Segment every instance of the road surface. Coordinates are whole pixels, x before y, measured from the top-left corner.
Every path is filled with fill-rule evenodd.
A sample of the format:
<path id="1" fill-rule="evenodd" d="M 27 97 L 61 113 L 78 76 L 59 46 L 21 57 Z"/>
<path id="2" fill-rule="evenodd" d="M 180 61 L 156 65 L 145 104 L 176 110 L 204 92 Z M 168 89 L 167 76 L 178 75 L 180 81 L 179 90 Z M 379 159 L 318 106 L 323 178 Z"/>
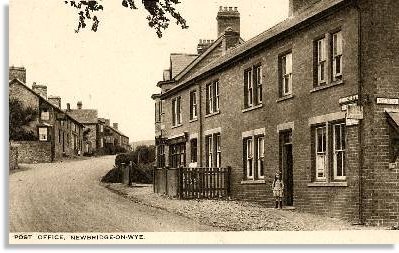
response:
<path id="1" fill-rule="evenodd" d="M 10 232 L 164 232 L 187 231 L 216 231 L 216 228 L 204 225 L 192 220 L 158 209 L 135 203 L 121 196 L 110 191 L 99 184 L 99 179 L 110 170 L 114 163 L 114 156 L 105 156 L 107 157 L 94 158 L 86 160 L 72 161 L 45 164 L 23 165 L 24 170 L 9 174 L 9 216 Z"/>

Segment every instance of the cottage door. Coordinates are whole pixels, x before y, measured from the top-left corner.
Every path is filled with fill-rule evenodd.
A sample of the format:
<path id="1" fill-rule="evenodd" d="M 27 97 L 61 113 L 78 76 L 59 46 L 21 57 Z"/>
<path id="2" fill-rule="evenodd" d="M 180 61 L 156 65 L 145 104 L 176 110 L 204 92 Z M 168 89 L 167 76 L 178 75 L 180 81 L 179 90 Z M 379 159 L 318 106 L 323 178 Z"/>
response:
<path id="1" fill-rule="evenodd" d="M 281 164 L 282 174 L 284 185 L 284 202 L 286 206 L 293 206 L 293 201 L 294 203 L 293 196 L 293 157 L 292 150 L 293 152 L 292 141 L 292 131 L 286 131 L 281 133 L 280 139 L 281 141 L 281 159 L 282 157 Z"/>

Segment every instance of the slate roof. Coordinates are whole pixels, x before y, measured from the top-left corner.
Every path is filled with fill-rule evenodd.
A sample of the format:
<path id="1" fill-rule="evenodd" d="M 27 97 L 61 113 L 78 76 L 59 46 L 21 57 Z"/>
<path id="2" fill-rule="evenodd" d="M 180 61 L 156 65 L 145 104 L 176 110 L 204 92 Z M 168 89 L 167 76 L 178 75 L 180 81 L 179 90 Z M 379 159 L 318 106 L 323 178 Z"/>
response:
<path id="1" fill-rule="evenodd" d="M 173 78 L 183 70 L 187 66 L 194 60 L 199 56 L 196 54 L 182 54 L 174 53 L 170 55 L 170 65 L 172 73 L 170 74 L 172 74 L 171 78 Z"/>
<path id="2" fill-rule="evenodd" d="M 70 115 L 83 124 L 97 124 L 98 122 L 98 114 L 97 110 L 93 109 L 75 109 L 68 111 L 67 114 Z"/>
<path id="3" fill-rule="evenodd" d="M 162 95 L 163 98 L 173 94 L 188 84 L 194 79 L 199 78 L 216 68 L 221 66 L 247 53 L 257 47 L 267 42 L 273 41 L 276 37 L 285 33 L 292 29 L 293 29 L 314 17 L 339 5 L 345 2 L 350 2 L 347 0 L 326 0 L 318 2 L 294 16 L 292 16 L 274 26 L 244 43 L 232 48 L 226 52 L 226 54 L 218 58 L 197 72 L 188 80 L 174 87 Z"/>

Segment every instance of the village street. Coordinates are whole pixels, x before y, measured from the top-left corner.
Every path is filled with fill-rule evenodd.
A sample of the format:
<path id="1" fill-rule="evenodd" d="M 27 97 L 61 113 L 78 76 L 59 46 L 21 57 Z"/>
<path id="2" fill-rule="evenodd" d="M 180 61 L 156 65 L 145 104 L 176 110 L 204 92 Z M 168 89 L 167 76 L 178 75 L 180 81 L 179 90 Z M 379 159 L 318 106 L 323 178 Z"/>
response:
<path id="1" fill-rule="evenodd" d="M 110 170 L 114 163 L 115 156 L 108 156 L 104 157 L 75 161 L 41 164 L 22 165 L 22 169 L 9 175 L 9 216 L 10 232 L 131 232 L 164 231 L 168 232 L 177 231 L 213 231 L 217 229 L 171 213 L 136 203 L 112 192 L 99 184 L 99 179 Z"/>

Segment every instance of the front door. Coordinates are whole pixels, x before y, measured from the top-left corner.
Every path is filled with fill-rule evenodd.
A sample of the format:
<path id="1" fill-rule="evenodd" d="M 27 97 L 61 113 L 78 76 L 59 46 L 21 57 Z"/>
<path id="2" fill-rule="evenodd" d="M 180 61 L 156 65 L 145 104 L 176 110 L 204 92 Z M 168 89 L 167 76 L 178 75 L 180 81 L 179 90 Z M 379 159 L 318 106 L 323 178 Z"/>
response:
<path id="1" fill-rule="evenodd" d="M 286 131 L 280 133 L 280 144 L 281 160 L 280 167 L 281 165 L 282 176 L 284 184 L 284 204 L 287 206 L 293 206 L 294 199 L 293 198 L 293 157 L 292 150 L 293 152 L 292 141 L 292 130 Z"/>

